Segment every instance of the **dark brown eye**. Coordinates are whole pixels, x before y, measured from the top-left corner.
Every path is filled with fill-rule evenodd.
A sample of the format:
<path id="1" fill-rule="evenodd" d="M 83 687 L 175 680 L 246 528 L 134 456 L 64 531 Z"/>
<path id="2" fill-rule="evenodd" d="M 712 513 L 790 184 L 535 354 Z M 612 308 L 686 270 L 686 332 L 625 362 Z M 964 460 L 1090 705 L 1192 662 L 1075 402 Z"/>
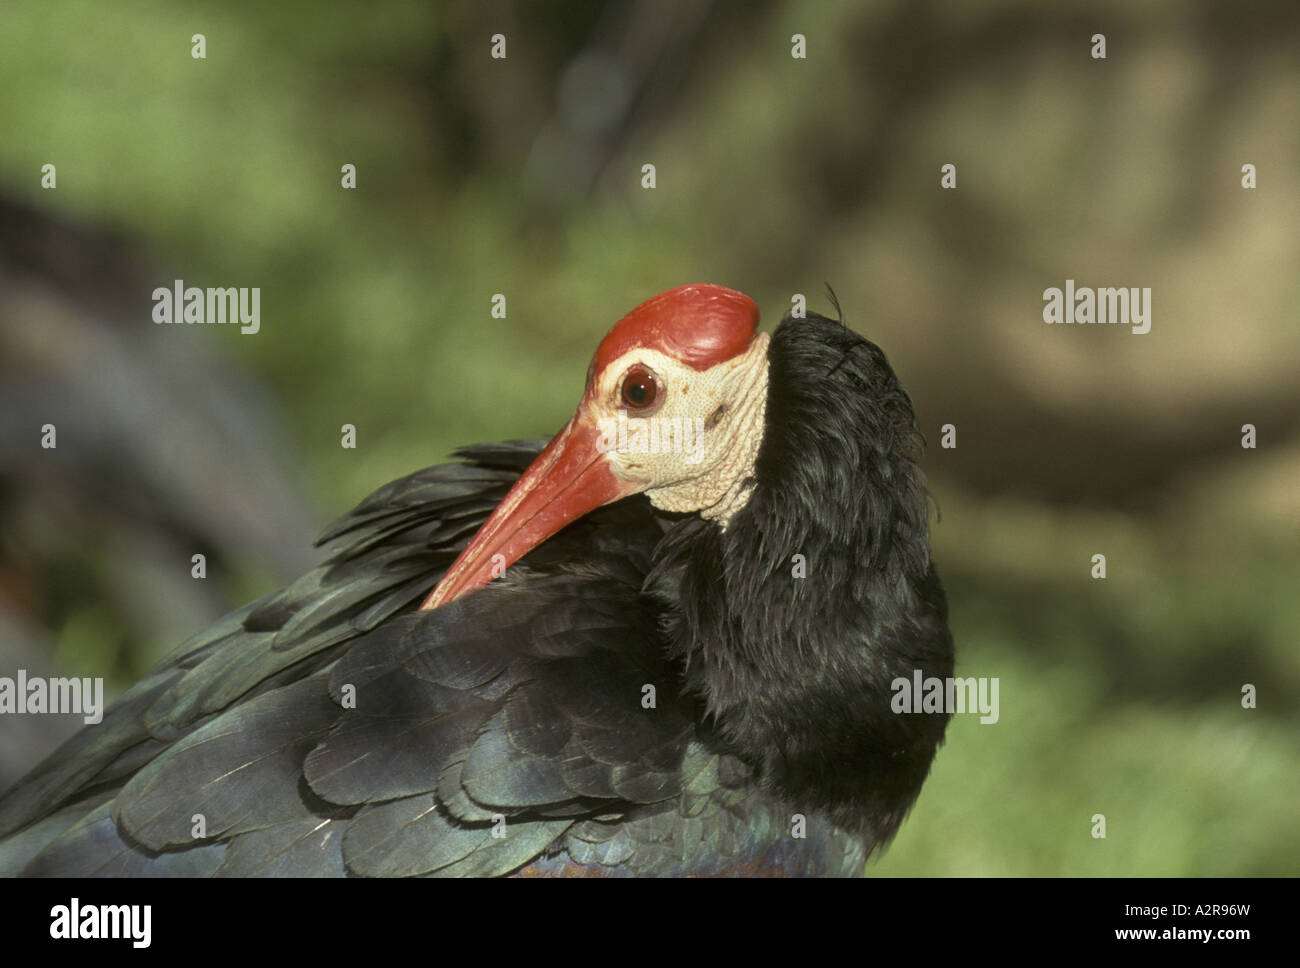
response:
<path id="1" fill-rule="evenodd" d="M 630 369 L 623 379 L 621 390 L 622 402 L 630 409 L 643 410 L 655 404 L 659 396 L 659 385 L 654 373 L 644 366 L 637 365 Z"/>

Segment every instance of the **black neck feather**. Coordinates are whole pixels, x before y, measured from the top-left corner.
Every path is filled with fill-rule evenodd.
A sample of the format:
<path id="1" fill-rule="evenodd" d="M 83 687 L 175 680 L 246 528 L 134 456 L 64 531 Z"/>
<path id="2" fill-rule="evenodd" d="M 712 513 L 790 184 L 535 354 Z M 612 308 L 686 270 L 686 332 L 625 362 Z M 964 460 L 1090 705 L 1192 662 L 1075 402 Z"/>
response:
<path id="1" fill-rule="evenodd" d="M 838 323 L 812 315 L 783 321 L 772 337 L 766 427 L 749 501 L 724 530 L 692 516 L 674 526 L 657 551 L 659 563 L 650 585 L 668 606 L 670 637 L 686 665 L 687 685 L 700 696 L 722 741 L 757 770 L 765 786 L 805 814 L 819 812 L 877 845 L 890 839 L 918 794 L 946 726 L 946 715 L 899 715 L 891 711 L 891 684 L 896 677 L 952 675 L 953 653 L 943 590 L 928 557 L 928 495 L 916 461 L 921 446 L 912 406 L 880 349 Z"/>

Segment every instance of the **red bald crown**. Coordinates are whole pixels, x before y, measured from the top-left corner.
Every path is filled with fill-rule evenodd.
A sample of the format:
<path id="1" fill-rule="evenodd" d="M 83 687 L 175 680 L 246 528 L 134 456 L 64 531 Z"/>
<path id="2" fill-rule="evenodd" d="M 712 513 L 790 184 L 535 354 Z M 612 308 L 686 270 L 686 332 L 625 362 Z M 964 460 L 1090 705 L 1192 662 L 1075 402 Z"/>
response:
<path id="1" fill-rule="evenodd" d="M 759 309 L 751 299 L 740 292 L 716 285 L 691 284 L 666 291 L 642 303 L 616 324 L 599 345 L 593 361 L 593 373 L 600 373 L 611 362 L 631 350 L 645 348 L 657 350 L 680 361 L 696 370 L 704 370 L 744 352 L 752 342 L 759 320 Z"/>

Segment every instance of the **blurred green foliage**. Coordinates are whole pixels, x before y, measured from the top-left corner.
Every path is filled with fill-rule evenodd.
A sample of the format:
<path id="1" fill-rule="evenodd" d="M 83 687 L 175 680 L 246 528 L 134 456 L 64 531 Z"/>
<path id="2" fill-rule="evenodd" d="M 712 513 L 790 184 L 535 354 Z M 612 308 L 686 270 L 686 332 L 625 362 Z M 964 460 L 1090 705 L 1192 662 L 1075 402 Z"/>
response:
<path id="1" fill-rule="evenodd" d="M 689 281 L 721 282 L 751 292 L 774 323 L 798 291 L 823 312 L 822 281 L 833 283 L 851 322 L 886 348 L 913 396 L 932 447 L 926 464 L 944 516 L 934 527 L 937 560 L 950 590 L 960 674 L 1001 677 L 999 723 L 957 718 L 911 819 L 873 870 L 879 874 L 1098 875 L 1295 874 L 1300 871 L 1300 708 L 1295 395 L 1300 87 L 1289 7 L 1248 4 L 1221 20 L 1178 4 L 996 3 L 673 5 L 661 16 L 642 4 L 249 4 L 22 0 L 5 5 L 0 63 L 0 189 L 31 203 L 146 240 L 154 283 L 262 287 L 262 331 L 253 338 L 222 328 L 157 327 L 153 339 L 200 340 L 265 380 L 301 454 L 298 477 L 323 519 L 342 512 L 375 487 L 475 440 L 550 435 L 569 417 L 596 341 L 621 314 L 652 293 Z M 1070 275 L 1157 289 L 1153 334 L 1055 332 L 1041 325 L 1038 292 Z M 1090 496 L 1086 460 L 1067 495 L 1051 468 L 1077 459 L 1081 412 L 1104 441 L 1135 440 L 1153 467 L 1097 459 L 1110 489 Z M 60 658 L 77 666 L 121 639 L 93 609 L 55 632 Z M 1255 454 L 1236 447 L 1237 425 L 1274 409 L 1283 415 Z M 1241 192 L 1237 168 L 1256 158 L 1270 202 Z M 610 63 L 642 65 L 589 90 L 579 83 Z M 957 453 L 938 450 L 939 424 L 952 419 L 963 429 Z M 1092 30 L 1109 31 L 1110 61 L 1087 59 Z M 959 164 L 959 192 L 937 191 L 939 163 Z M 1103 549 L 1111 561 L 1107 582 L 1088 578 L 1089 556 Z M 508 34 L 508 60 L 487 58 L 490 34 Z M 809 36 L 809 60 L 790 60 L 791 33 Z M 57 162 L 58 190 L 40 191 L 39 168 Z M 1241 710 L 1243 682 L 1259 686 L 1260 709 Z M 358 427 L 358 449 L 338 447 L 343 423 Z M 339 188 L 342 164 L 357 165 L 357 190 Z M 207 60 L 190 57 L 191 34 L 206 34 Z M 1108 839 L 1090 837 L 1092 814 L 1106 814 Z M 640 188 L 644 162 L 657 165 L 658 188 Z M 488 315 L 496 292 L 509 298 L 505 321 Z M 139 326 L 149 326 L 149 292 L 140 292 Z M 982 450 L 994 471 L 960 463 Z M 1141 433 L 1179 444 L 1153 452 Z M 270 590 L 250 576 L 238 596 Z"/>

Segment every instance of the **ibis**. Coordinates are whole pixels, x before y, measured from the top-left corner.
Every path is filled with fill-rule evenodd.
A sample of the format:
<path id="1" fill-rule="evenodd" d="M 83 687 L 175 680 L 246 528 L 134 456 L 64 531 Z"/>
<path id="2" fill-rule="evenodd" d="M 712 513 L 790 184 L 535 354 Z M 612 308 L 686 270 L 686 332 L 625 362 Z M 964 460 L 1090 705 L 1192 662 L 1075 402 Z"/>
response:
<path id="1" fill-rule="evenodd" d="M 739 291 L 706 284 L 678 287 L 647 300 L 614 325 L 596 349 L 575 414 L 551 441 L 482 444 L 381 487 L 323 534 L 324 563 L 285 589 L 239 609 L 191 638 L 0 799 L 0 873 L 52 876 L 860 876 L 870 855 L 890 842 L 916 800 L 944 736 L 948 714 L 895 711 L 893 683 L 951 676 L 954 656 L 944 591 L 929 553 L 929 502 L 914 409 L 881 349 L 840 322 L 810 312 L 760 333 L 758 306 Z"/>

